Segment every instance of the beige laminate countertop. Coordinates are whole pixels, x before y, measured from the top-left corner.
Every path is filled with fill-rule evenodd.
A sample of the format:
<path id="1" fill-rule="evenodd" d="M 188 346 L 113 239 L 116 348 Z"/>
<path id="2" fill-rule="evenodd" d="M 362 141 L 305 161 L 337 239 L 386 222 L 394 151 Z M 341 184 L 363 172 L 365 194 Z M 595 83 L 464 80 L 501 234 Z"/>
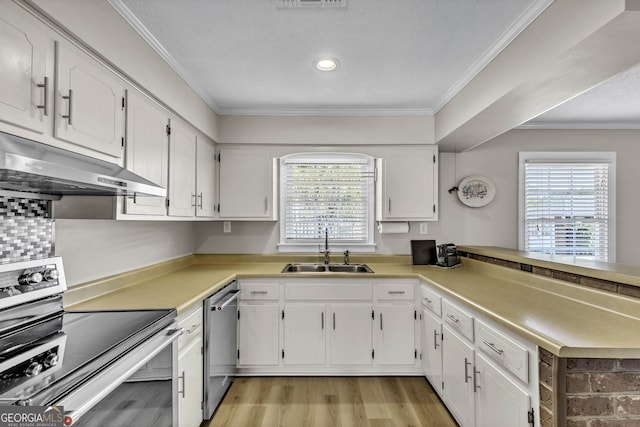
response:
<path id="1" fill-rule="evenodd" d="M 320 273 L 302 274 L 280 273 L 286 262 L 273 260 L 272 257 L 228 258 L 223 262 L 214 256 L 192 256 L 188 261 L 160 273 L 152 268 L 142 269 L 128 277 L 115 276 L 104 283 L 94 283 L 70 289 L 65 296 L 65 306 L 69 310 L 138 309 L 175 308 L 180 314 L 235 278 L 256 277 L 327 277 L 418 278 L 431 284 L 444 295 L 461 302 L 559 357 L 621 358 L 640 358 L 640 299 L 614 294 L 468 259 L 459 268 L 441 269 L 430 266 L 414 266 L 399 258 L 400 262 L 368 262 L 375 274 L 334 274 Z M 109 289 L 108 283 L 117 284 Z"/>

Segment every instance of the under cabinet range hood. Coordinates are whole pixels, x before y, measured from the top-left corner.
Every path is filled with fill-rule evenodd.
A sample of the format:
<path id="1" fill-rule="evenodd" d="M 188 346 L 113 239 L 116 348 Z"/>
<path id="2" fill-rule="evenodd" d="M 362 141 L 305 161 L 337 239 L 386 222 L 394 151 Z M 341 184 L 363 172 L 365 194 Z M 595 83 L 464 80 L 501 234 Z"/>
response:
<path id="1" fill-rule="evenodd" d="M 25 197 L 30 194 L 50 195 L 53 199 L 65 195 L 91 195 L 110 196 L 117 195 L 134 196 L 166 196 L 165 189 L 115 164 L 82 155 L 5 133 L 0 132 L 0 191 L 19 192 Z"/>

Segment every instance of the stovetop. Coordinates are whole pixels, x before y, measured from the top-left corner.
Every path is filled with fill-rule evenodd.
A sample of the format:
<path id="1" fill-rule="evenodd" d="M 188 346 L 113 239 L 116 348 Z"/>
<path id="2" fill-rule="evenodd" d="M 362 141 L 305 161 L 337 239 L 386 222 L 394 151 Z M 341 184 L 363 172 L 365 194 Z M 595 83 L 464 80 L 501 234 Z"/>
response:
<path id="1" fill-rule="evenodd" d="M 62 302 L 62 292 L 67 289 L 61 258 L 52 258 L 0 266 L 0 404 L 47 405 L 62 397 L 119 359 L 152 335 L 169 325 L 175 317 L 175 310 L 106 311 L 94 312 L 64 312 Z"/>

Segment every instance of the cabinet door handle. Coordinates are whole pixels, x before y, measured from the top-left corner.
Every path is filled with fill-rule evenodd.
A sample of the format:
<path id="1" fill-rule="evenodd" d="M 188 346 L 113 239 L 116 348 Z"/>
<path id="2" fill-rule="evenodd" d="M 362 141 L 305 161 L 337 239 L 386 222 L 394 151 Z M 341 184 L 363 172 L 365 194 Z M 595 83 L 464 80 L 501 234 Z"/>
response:
<path id="1" fill-rule="evenodd" d="M 479 392 L 477 391 L 482 388 L 480 387 L 482 386 L 478 385 L 477 375 L 481 374 L 480 373 L 480 371 L 479 371 L 474 368 L 474 376 L 473 380 L 474 392 Z"/>
<path id="2" fill-rule="evenodd" d="M 383 315 L 384 314 L 380 313 L 380 330 L 383 330 Z"/>
<path id="3" fill-rule="evenodd" d="M 437 344 L 437 339 L 439 335 L 437 332 L 438 331 L 434 329 L 434 350 L 438 350 L 437 349 L 439 346 L 438 342 Z"/>
<path id="4" fill-rule="evenodd" d="M 334 311 L 332 318 L 333 316 L 333 330 L 337 329 L 336 328 L 336 316 Z"/>
<path id="5" fill-rule="evenodd" d="M 179 377 L 179 380 L 181 380 L 182 386 L 182 390 L 178 389 L 178 394 L 182 394 L 183 399 L 184 398 L 186 397 L 185 386 L 185 373 L 183 370 L 182 373 Z"/>
<path id="6" fill-rule="evenodd" d="M 465 383 L 469 383 L 468 382 L 472 377 L 468 375 L 468 366 L 472 365 L 470 364 L 472 363 L 467 361 L 469 360 L 466 357 L 464 360 L 465 367 L 464 365 Z"/>
<path id="7" fill-rule="evenodd" d="M 321 329 L 324 330 L 324 312 L 322 312 L 321 315 Z"/>
<path id="8" fill-rule="evenodd" d="M 391 208 L 392 204 L 391 203 L 391 199 L 389 196 L 388 201 L 388 211 L 390 214 L 392 210 Z"/>
<path id="9" fill-rule="evenodd" d="M 198 207 L 201 209 L 203 209 L 203 194 L 201 191 L 198 196 L 199 202 Z"/>
<path id="10" fill-rule="evenodd" d="M 485 340 L 483 340 L 483 344 L 487 346 L 492 350 L 499 355 L 503 355 L 504 351 L 504 350 L 497 348 L 494 343 L 491 343 Z"/>
<path id="11" fill-rule="evenodd" d="M 194 207 L 196 206 L 196 194 L 192 194 L 191 196 L 192 200 L 192 202 L 191 206 Z"/>
<path id="12" fill-rule="evenodd" d="M 424 299 L 426 303 L 430 305 L 432 304 L 432 300 L 428 298 L 425 297 Z"/>
<path id="13" fill-rule="evenodd" d="M 447 313 L 447 317 L 453 321 L 453 322 L 457 324 L 458 322 L 459 324 L 459 319 L 457 319 L 454 315 L 448 314 Z"/>
<path id="14" fill-rule="evenodd" d="M 43 109 L 43 112 L 44 116 L 48 116 L 48 92 L 49 92 L 48 88 L 48 84 L 49 80 L 47 76 L 44 77 L 44 82 L 41 84 L 37 84 L 37 87 L 42 88 L 43 88 L 44 93 L 43 94 L 43 104 L 35 106 L 39 109 Z"/>
<path id="15" fill-rule="evenodd" d="M 265 196 L 264 201 L 264 212 L 267 213 L 268 211 L 268 196 Z"/>
<path id="16" fill-rule="evenodd" d="M 69 89 L 68 94 L 68 96 L 62 96 L 62 98 L 67 100 L 68 102 L 68 114 L 66 115 L 62 115 L 62 118 L 64 118 L 68 120 L 68 125 L 72 125 L 72 99 L 73 93 L 72 89 Z"/>

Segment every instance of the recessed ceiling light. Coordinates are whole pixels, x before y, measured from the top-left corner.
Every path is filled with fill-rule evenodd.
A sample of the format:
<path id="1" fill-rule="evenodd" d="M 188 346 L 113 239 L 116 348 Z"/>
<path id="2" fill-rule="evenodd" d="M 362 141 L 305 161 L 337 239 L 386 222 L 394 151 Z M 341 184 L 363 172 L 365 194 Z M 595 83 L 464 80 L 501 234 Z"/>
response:
<path id="1" fill-rule="evenodd" d="M 320 58 L 315 61 L 315 65 L 318 70 L 323 71 L 333 71 L 337 69 L 339 64 L 338 60 L 334 58 Z"/>

